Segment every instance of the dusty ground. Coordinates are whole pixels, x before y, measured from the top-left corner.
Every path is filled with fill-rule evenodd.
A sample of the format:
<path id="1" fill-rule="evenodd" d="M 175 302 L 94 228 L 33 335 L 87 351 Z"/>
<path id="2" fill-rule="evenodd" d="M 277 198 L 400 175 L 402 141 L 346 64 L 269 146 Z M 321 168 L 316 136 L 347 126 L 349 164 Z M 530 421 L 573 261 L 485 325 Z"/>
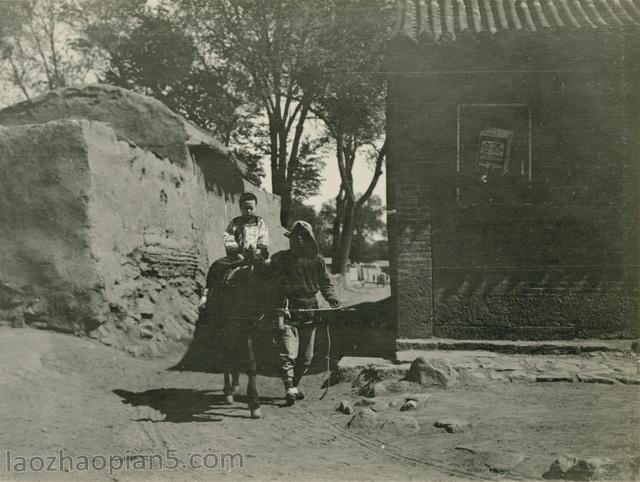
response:
<path id="1" fill-rule="evenodd" d="M 265 419 L 250 420 L 244 404 L 222 405 L 221 376 L 164 371 L 167 360 L 139 360 L 90 340 L 36 330 L 4 328 L 0 330 L 0 439 L 2 443 L 1 479 L 97 479 L 128 480 L 240 478 L 257 479 L 384 479 L 453 480 L 475 478 L 497 478 L 464 449 L 523 453 L 527 458 L 509 476 L 526 479 L 539 478 L 558 453 L 572 453 L 579 456 L 604 456 L 627 462 L 639 451 L 638 386 L 565 383 L 516 384 L 491 381 L 471 387 L 428 391 L 430 398 L 411 413 L 420 425 L 420 432 L 412 433 L 346 428 L 350 417 L 334 411 L 341 398 L 358 399 L 347 384 L 332 386 L 326 399 L 320 400 L 322 375 L 314 375 L 305 382 L 308 399 L 292 408 L 282 408 L 280 381 L 262 376 L 259 380 Z M 66 455 L 91 455 L 148 454 L 174 449 L 183 464 L 190 453 L 243 453 L 246 467 L 225 471 L 218 469 L 140 470 L 118 471 L 111 476 L 106 472 L 7 473 L 6 450 L 10 450 L 15 464 L 16 456 L 55 456 L 63 448 Z M 432 426 L 435 419 L 447 416 L 465 417 L 473 426 L 462 433 L 447 433 Z M 401 398 L 403 394 L 390 392 L 385 399 Z M 413 386 L 398 384 L 400 390 L 417 390 Z M 628 470 L 619 477 L 630 478 Z"/>
<path id="2" fill-rule="evenodd" d="M 429 394 L 414 411 L 401 413 L 396 405 L 378 413 L 382 420 L 406 414 L 418 421 L 419 431 L 347 427 L 350 417 L 335 410 L 342 399 L 358 402 L 359 398 L 349 383 L 334 385 L 323 400 L 321 365 L 304 382 L 307 400 L 289 408 L 283 406 L 281 381 L 261 375 L 259 382 L 265 418 L 251 421 L 245 404 L 238 402 L 230 406 L 223 403 L 222 376 L 165 371 L 181 356 L 170 359 L 142 360 L 89 339 L 30 329 L 0 328 L 0 480 L 185 480 L 238 479 L 411 480 L 538 479 L 558 454 L 609 457 L 620 463 L 619 479 L 637 478 L 631 465 L 640 445 L 639 385 L 574 383 L 509 383 L 500 378 L 472 379 L 455 388 L 423 390 L 407 382 L 391 383 L 382 400 L 403 402 L 406 393 Z M 66 456 L 112 456 L 116 470 L 60 471 L 58 459 L 52 472 L 36 471 L 18 472 L 20 457 L 57 457 L 63 449 Z M 240 453 L 244 458 L 244 468 L 185 468 L 191 454 Z M 477 454 L 486 451 L 499 454 L 518 453 L 527 457 L 507 475 L 490 472 Z M 360 355 L 381 346 L 361 343 L 361 327 L 357 324 L 342 331 L 334 330 L 342 343 L 336 343 L 336 350 Z M 345 291 L 340 294 L 350 304 L 376 301 L 388 295 L 388 287 Z M 462 433 L 448 433 L 432 425 L 443 417 L 465 417 L 472 425 Z M 169 449 L 179 460 L 177 469 L 157 470 L 157 459 L 151 470 L 148 454 L 166 454 Z M 125 457 L 129 470 L 118 466 L 119 457 Z M 165 464 L 174 467 L 175 459 L 165 459 Z M 324 350 L 320 335 L 318 354 Z M 38 459 L 29 459 L 38 470 Z M 373 303 L 367 309 L 379 310 Z"/>

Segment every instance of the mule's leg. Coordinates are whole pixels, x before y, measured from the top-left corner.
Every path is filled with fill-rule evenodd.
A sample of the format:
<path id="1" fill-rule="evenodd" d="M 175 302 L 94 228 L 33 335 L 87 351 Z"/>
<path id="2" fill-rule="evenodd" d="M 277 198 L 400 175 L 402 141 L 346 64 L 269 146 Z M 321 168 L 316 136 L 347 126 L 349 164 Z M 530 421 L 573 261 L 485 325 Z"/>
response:
<path id="1" fill-rule="evenodd" d="M 233 388 L 231 380 L 231 374 L 225 371 L 224 376 L 224 387 L 223 392 L 225 396 L 226 403 L 231 404 L 234 402 L 234 397 Z"/>
<path id="2" fill-rule="evenodd" d="M 261 411 L 257 386 L 257 367 L 253 345 L 253 341 L 251 337 L 247 337 L 248 361 L 249 364 L 247 372 L 248 378 L 247 392 L 249 408 L 251 412 L 251 418 L 258 419 L 256 418 L 261 418 Z"/>
<path id="3" fill-rule="evenodd" d="M 240 389 L 240 379 L 239 381 L 240 375 L 240 361 L 238 358 L 236 361 L 236 365 L 232 375 L 232 394 L 235 396 L 239 395 L 241 390 Z"/>

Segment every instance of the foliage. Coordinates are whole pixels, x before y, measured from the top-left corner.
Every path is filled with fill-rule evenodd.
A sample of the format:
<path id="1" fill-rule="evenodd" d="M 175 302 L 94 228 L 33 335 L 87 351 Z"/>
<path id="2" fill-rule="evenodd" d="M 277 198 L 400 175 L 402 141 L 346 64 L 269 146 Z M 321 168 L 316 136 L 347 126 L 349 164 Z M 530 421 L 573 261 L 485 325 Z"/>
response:
<path id="1" fill-rule="evenodd" d="M 68 15 L 69 10 L 75 8 L 76 0 L 9 0 L 0 2 L 0 79 L 19 89 L 24 98 L 28 99 L 47 90 L 85 81 L 90 75 L 96 59 L 76 47 L 75 43 L 77 39 L 75 18 Z"/>
<path id="2" fill-rule="evenodd" d="M 387 241 L 381 238 L 386 237 L 386 224 L 384 220 L 384 212 L 385 208 L 380 197 L 373 195 L 354 216 L 354 229 L 349 260 L 356 262 L 367 262 L 380 259 L 388 259 L 388 252 Z M 331 240 L 333 227 L 336 217 L 335 202 L 331 201 L 323 204 L 315 220 L 316 230 L 323 242 L 318 242 L 324 256 L 334 256 Z"/>
<path id="3" fill-rule="evenodd" d="M 320 48 L 325 51 L 328 64 L 320 81 L 324 88 L 323 94 L 315 100 L 313 111 L 323 121 L 335 144 L 337 161 L 341 179 L 340 190 L 335 200 L 336 214 L 332 231 L 333 270 L 345 274 L 351 252 L 355 220 L 372 194 L 382 173 L 382 165 L 386 150 L 384 143 L 380 140 L 384 132 L 385 78 L 381 73 L 384 69 L 387 33 L 386 25 L 388 1 L 383 0 L 350 0 L 339 4 L 327 35 L 323 36 Z M 372 177 L 365 192 L 359 196 L 354 194 L 353 169 L 356 162 L 365 162 L 372 159 L 374 165 Z M 353 48 L 344 48 L 348 44 Z"/>
<path id="4" fill-rule="evenodd" d="M 269 153 L 273 192 L 280 195 L 282 200 L 281 223 L 287 226 L 291 201 L 314 189 L 318 169 L 311 165 L 313 157 L 299 155 L 304 147 L 304 132 L 311 106 L 319 87 L 317 80 L 320 69 L 318 45 L 318 35 L 326 31 L 322 27 L 330 16 L 332 2 L 313 2 L 296 0 L 178 0 L 180 18 L 192 33 L 204 57 L 237 77 L 237 90 L 261 108 L 268 121 Z"/>

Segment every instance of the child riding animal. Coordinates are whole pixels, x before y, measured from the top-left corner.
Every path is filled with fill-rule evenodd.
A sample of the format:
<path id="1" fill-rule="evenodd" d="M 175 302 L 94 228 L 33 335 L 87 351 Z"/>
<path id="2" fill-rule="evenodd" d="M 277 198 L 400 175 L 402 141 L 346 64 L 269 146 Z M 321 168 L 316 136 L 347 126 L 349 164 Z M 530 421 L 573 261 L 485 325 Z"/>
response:
<path id="1" fill-rule="evenodd" d="M 269 261 L 268 231 L 263 219 L 254 214 L 258 200 L 252 193 L 244 193 L 240 199 L 241 215 L 232 220 L 223 236 L 227 255 L 213 263 L 208 273 L 206 291 L 201 300 L 202 314 L 214 318 L 214 354 L 217 360 L 222 360 L 225 381 L 224 392 L 227 402 L 232 404 L 233 398 L 239 391 L 239 370 L 244 367 L 249 377 L 247 392 L 252 419 L 261 417 L 256 383 L 257 363 L 253 344 L 256 330 L 268 320 L 273 320 L 279 311 L 284 320 L 274 338 L 278 348 L 281 375 L 284 383 L 286 404 L 291 405 L 305 397 L 298 387 L 313 358 L 316 319 L 312 310 L 318 309 L 316 297 L 318 290 L 334 309 L 340 307 L 323 258 L 320 254 L 310 225 L 303 221 L 295 221 L 289 234 L 290 249 L 275 254 Z"/>

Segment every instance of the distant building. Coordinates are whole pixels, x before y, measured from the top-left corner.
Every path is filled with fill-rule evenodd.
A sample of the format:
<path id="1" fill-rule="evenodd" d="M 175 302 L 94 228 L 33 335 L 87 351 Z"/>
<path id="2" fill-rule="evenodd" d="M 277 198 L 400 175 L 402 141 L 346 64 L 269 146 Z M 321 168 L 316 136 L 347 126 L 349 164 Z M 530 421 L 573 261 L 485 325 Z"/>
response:
<path id="1" fill-rule="evenodd" d="M 398 326 L 397 338 L 567 339 L 577 337 L 637 337 L 639 324 L 640 46 L 640 2 L 636 0 L 402 0 L 398 2 L 397 35 L 391 46 L 387 130 L 390 147 L 387 160 L 389 223 L 392 285 Z"/>

